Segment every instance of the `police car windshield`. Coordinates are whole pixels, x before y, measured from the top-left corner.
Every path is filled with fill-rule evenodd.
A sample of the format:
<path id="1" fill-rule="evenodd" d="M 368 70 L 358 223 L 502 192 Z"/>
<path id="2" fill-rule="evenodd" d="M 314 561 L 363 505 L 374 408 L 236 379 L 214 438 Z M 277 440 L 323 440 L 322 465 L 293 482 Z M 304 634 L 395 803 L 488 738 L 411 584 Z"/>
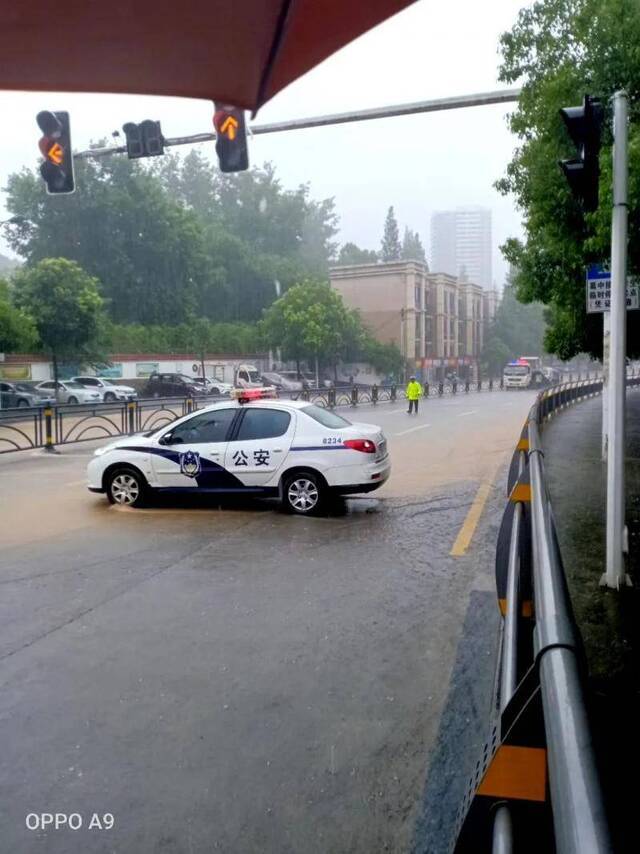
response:
<path id="1" fill-rule="evenodd" d="M 337 429 L 349 426 L 351 426 L 351 422 L 344 418 L 322 407 L 314 405 L 310 405 L 300 410 L 327 428 L 333 428 Z"/>

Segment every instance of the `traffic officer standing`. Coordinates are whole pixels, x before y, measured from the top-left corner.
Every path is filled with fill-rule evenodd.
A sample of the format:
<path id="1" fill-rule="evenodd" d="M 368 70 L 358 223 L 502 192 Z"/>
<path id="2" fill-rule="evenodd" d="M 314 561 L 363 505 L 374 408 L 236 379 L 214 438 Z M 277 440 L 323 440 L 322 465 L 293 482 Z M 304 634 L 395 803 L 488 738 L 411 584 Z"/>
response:
<path id="1" fill-rule="evenodd" d="M 406 397 L 409 402 L 408 414 L 411 414 L 413 410 L 418 414 L 419 399 L 423 391 L 421 384 L 417 381 L 415 376 L 412 375 L 409 380 L 406 390 Z"/>

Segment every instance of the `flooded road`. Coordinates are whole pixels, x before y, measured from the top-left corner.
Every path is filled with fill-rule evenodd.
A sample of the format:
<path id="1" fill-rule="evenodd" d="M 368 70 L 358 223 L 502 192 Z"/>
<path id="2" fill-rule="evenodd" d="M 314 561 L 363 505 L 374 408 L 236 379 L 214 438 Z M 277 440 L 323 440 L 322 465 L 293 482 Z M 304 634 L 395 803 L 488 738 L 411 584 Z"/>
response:
<path id="1" fill-rule="evenodd" d="M 0 458 L 1 535 L 0 734 L 2 745 L 0 839 L 11 852 L 350 852 L 444 850 L 447 822 L 430 815 L 449 774 L 456 773 L 455 743 L 444 763 L 442 733 L 461 731 L 451 699 L 465 627 L 473 626 L 471 667 L 491 672 L 495 650 L 496 616 L 469 623 L 469 603 L 492 597 L 495 539 L 504 504 L 504 472 L 533 395 L 496 392 L 427 402 L 417 417 L 408 417 L 401 403 L 359 408 L 346 417 L 381 424 L 388 437 L 393 467 L 391 479 L 376 494 L 335 503 L 324 518 L 287 517 L 270 502 L 192 500 L 188 505 L 163 502 L 143 510 L 116 509 L 82 488 L 90 446 L 66 446 L 58 457 L 34 451 Z M 114 815 L 112 829 L 28 830 L 25 816 L 40 812 Z M 477 707 L 462 731 L 483 723 L 489 710 Z M 485 497 L 474 525 L 468 519 L 481 488 Z M 463 531 L 465 547 L 451 554 Z"/>

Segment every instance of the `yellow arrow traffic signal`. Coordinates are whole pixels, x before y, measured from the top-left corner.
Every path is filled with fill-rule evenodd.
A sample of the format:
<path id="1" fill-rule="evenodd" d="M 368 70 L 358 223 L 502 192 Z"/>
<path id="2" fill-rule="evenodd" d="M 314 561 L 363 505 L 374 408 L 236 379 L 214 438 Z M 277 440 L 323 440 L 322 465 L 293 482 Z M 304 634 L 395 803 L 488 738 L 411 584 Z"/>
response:
<path id="1" fill-rule="evenodd" d="M 51 146 L 47 151 L 46 155 L 49 160 L 56 165 L 61 165 L 64 161 L 64 149 L 58 142 L 54 142 Z"/>
<path id="2" fill-rule="evenodd" d="M 225 134 L 231 142 L 234 140 L 236 136 L 238 125 L 237 119 L 233 116 L 229 115 L 222 124 L 220 128 L 221 133 Z"/>

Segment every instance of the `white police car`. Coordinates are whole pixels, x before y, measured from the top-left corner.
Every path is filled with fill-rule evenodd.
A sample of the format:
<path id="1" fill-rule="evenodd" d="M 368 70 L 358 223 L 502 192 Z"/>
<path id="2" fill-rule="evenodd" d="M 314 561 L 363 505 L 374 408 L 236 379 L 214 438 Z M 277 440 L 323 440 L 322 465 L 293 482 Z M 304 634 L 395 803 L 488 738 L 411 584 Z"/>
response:
<path id="1" fill-rule="evenodd" d="M 88 487 L 93 492 L 106 493 L 110 503 L 139 506 L 150 491 L 175 492 L 245 493 L 260 496 L 278 496 L 287 508 L 298 514 L 310 514 L 319 509 L 330 493 L 342 494 L 370 492 L 383 484 L 390 474 L 390 462 L 385 438 L 379 426 L 352 423 L 335 413 L 304 401 L 277 400 L 270 389 L 240 389 L 235 398 L 198 410 L 152 432 L 121 438 L 97 450 L 88 467 Z"/>

